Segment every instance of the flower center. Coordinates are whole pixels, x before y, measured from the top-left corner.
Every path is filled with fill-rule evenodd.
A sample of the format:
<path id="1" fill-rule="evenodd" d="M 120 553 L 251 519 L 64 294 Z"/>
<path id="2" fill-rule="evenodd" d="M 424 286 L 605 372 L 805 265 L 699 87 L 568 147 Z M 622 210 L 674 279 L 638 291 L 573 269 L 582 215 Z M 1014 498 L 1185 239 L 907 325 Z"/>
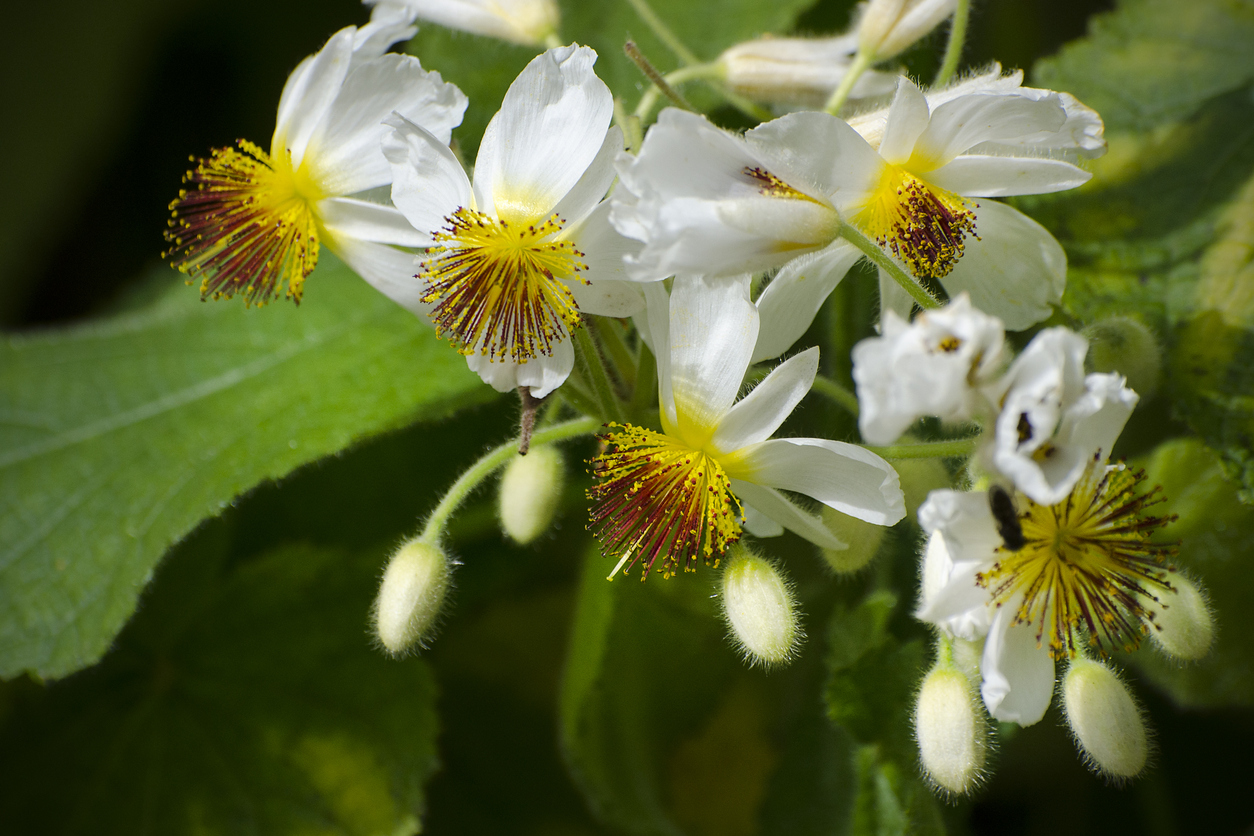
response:
<path id="1" fill-rule="evenodd" d="M 598 481 L 587 494 L 596 503 L 590 512 L 590 530 L 595 529 L 605 554 L 620 556 L 619 568 L 643 561 L 643 581 L 660 556 L 663 578 L 675 574 L 682 560 L 685 571 L 694 571 L 698 556 L 717 567 L 719 557 L 740 537 L 743 508 L 730 490 L 730 482 L 721 465 L 711 456 L 663 434 L 631 425 L 609 424 L 617 430 L 602 437 L 608 449 L 592 461 L 592 472 Z"/>
<path id="2" fill-rule="evenodd" d="M 989 589 L 998 607 L 1018 594 L 1024 595 L 1015 616 L 1016 623 L 1037 625 L 1037 643 L 1046 642 L 1053 659 L 1076 656 L 1082 636 L 1100 653 L 1113 648 L 1134 649 L 1153 622 L 1154 615 L 1149 606 L 1158 592 L 1174 590 L 1167 577 L 1175 570 L 1165 560 L 1177 553 L 1176 545 L 1150 542 L 1151 534 L 1176 518 L 1146 514 L 1145 509 L 1164 501 L 1157 487 L 1139 495 L 1136 488 L 1145 477 L 1143 472 L 1093 465 L 1067 499 L 1053 506 L 1039 505 L 1022 496 L 1027 508 L 1017 515 L 1025 544 L 1015 553 L 999 547 L 1003 555 L 991 569 L 977 576 L 978 585 Z"/>
<path id="3" fill-rule="evenodd" d="M 201 298 L 229 298 L 240 292 L 249 304 L 261 304 L 279 296 L 281 287 L 286 283 L 286 296 L 299 304 L 305 278 L 313 271 L 318 259 L 319 241 L 310 184 L 300 183 L 287 158 L 276 162 L 255 144 L 239 139 L 238 148 L 215 149 L 209 157 L 196 161 L 196 167 L 184 175 L 185 188 L 169 206 L 173 216 L 164 235 L 171 248 L 162 256 L 171 259 L 174 267 L 201 283 Z"/>
<path id="4" fill-rule="evenodd" d="M 481 353 L 495 359 L 507 357 L 522 363 L 539 354 L 552 355 L 553 345 L 580 324 L 580 315 L 573 296 L 561 279 L 583 281 L 577 274 L 587 266 L 579 260 L 584 256 L 570 241 L 552 240 L 565 223 L 555 215 L 537 225 L 512 224 L 463 207 L 447 218 L 447 226 L 433 236 L 438 245 L 430 249 L 419 276 L 428 282 L 422 301 L 435 304 L 432 316 L 438 334 L 449 337 L 463 354 Z"/>
<path id="5" fill-rule="evenodd" d="M 966 235 L 974 235 L 976 218 L 972 205 L 960 196 L 929 184 L 898 166 L 887 164 L 879 182 L 865 205 L 852 219 L 854 224 L 905 262 L 916 276 L 937 279 L 947 275 L 964 253 Z"/>

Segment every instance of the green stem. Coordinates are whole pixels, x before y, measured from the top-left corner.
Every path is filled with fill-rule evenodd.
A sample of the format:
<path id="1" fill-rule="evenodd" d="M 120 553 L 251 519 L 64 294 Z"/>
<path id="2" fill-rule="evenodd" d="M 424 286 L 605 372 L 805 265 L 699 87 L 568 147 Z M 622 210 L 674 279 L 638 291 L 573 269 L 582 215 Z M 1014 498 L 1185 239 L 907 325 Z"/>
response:
<path id="1" fill-rule="evenodd" d="M 640 118 L 627 112 L 620 97 L 614 97 L 614 121 L 623 132 L 626 150 L 633 155 L 639 152 L 643 138 Z"/>
<path id="2" fill-rule="evenodd" d="M 680 68 L 662 77 L 665 84 L 673 87 L 696 79 L 717 77 L 722 71 L 716 64 L 699 64 Z M 640 120 L 647 120 L 662 94 L 662 90 L 655 84 L 649 87 L 642 96 L 634 112 L 634 116 Z"/>
<path id="3" fill-rule="evenodd" d="M 839 85 L 829 98 L 824 108 L 828 113 L 836 115 L 848 98 L 861 75 L 874 63 L 874 54 L 867 52 L 859 51 L 843 77 Z"/>
<path id="4" fill-rule="evenodd" d="M 630 408 L 633 414 L 641 412 L 651 405 L 653 399 L 657 393 L 658 381 L 656 371 L 656 360 L 651 350 L 645 343 L 641 341 L 638 354 L 636 380 L 630 403 Z"/>
<path id="5" fill-rule="evenodd" d="M 698 59 L 662 20 L 657 15 L 645 0 L 627 0 L 636 12 L 657 37 L 668 47 L 683 64 L 690 65 L 699 63 Z"/>
<path id="6" fill-rule="evenodd" d="M 958 0 L 952 21 L 946 51 L 940 68 L 933 82 L 932 87 L 939 87 L 948 83 L 955 75 L 959 65 L 964 46 L 970 10 L 970 0 Z"/>
<path id="7" fill-rule="evenodd" d="M 940 308 L 940 302 L 931 293 L 908 274 L 877 244 L 848 223 L 843 221 L 839 234 L 855 246 L 874 263 L 889 274 L 923 309 Z"/>
<path id="8" fill-rule="evenodd" d="M 587 416 L 599 416 L 599 408 L 595 399 L 587 390 L 577 365 L 562 386 L 561 391 L 566 402 L 576 410 Z"/>
<path id="9" fill-rule="evenodd" d="M 867 450 L 887 459 L 955 458 L 969 456 L 974 452 L 978 438 L 972 438 L 889 446 L 864 446 Z"/>
<path id="10" fill-rule="evenodd" d="M 834 380 L 822 375 L 816 376 L 811 389 L 826 397 L 855 416 L 859 415 L 859 403 L 856 395 Z"/>
<path id="11" fill-rule="evenodd" d="M 693 111 L 694 109 L 680 93 L 670 85 L 666 77 L 642 54 L 635 42 L 628 40 L 624 46 L 624 53 L 652 83 L 652 88 L 657 90 L 664 95 L 676 106 L 685 110 Z"/>
<path id="12" fill-rule="evenodd" d="M 598 342 L 605 350 L 619 378 L 628 386 L 634 386 L 636 371 L 636 358 L 626 343 L 623 330 L 618 323 L 607 318 L 591 317 L 591 325 Z"/>
<path id="13" fill-rule="evenodd" d="M 603 360 L 585 327 L 574 329 L 576 361 L 584 378 L 591 386 L 599 407 L 598 413 L 607 421 L 623 421 L 622 409 L 604 365 Z"/>
<path id="14" fill-rule="evenodd" d="M 517 455 L 518 440 L 513 439 L 496 447 L 477 461 L 456 480 L 446 493 L 428 519 L 420 538 L 424 542 L 437 546 L 441 534 L 449 519 L 466 498 L 489 476 Z M 596 418 L 584 417 L 535 432 L 532 437 L 532 445 L 536 446 L 594 433 L 601 424 Z"/>

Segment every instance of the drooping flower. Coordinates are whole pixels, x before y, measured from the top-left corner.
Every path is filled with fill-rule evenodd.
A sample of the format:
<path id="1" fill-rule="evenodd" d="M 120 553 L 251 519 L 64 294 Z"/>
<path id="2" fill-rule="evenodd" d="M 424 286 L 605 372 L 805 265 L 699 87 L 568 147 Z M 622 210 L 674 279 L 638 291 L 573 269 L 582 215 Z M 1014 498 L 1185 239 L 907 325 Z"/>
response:
<path id="1" fill-rule="evenodd" d="M 372 285 L 402 298 L 412 271 L 413 255 L 390 245 L 416 247 L 422 240 L 393 206 L 379 201 L 374 191 L 391 183 L 392 172 L 380 149 L 385 117 L 395 111 L 422 126 L 445 144 L 468 104 L 465 96 L 437 73 L 424 71 L 415 57 L 383 53 L 392 43 L 413 36 L 412 16 L 390 15 L 361 28 L 348 27 L 336 33 L 318 53 L 305 59 L 289 77 L 279 102 L 277 120 L 269 151 L 242 139 L 235 148 L 216 149 L 185 175 L 186 187 L 170 205 L 173 216 L 166 236 L 173 265 L 201 284 L 201 296 L 216 298 L 242 294 L 248 303 L 260 304 L 284 294 L 299 303 L 305 280 L 317 263 L 320 247 L 326 245 Z"/>
<path id="2" fill-rule="evenodd" d="M 920 523 L 930 535 L 924 559 L 922 596 L 917 616 L 951 635 L 970 640 L 986 639 L 980 667 L 983 699 L 995 719 L 1028 725 L 1040 719 L 1052 698 L 1055 661 L 1136 648 L 1143 635 L 1155 629 L 1155 612 L 1173 591 L 1171 558 L 1176 554 L 1177 544 L 1156 539 L 1158 534 L 1174 517 L 1157 515 L 1150 509 L 1164 501 L 1157 488 L 1145 491 L 1143 474 L 1097 456 L 1071 492 L 1056 504 L 1039 504 L 1022 494 L 1015 494 L 1008 509 L 993 510 L 988 492 L 933 491 L 919 512 Z"/>
<path id="3" fill-rule="evenodd" d="M 879 336 L 863 340 L 853 348 L 853 375 L 860 404 L 859 427 L 863 438 L 874 444 L 891 444 L 919 417 L 932 415 L 947 421 L 965 421 L 990 411 L 982 388 L 990 384 L 1004 362 L 1004 332 L 1000 321 L 973 308 L 965 292 L 943 309 L 922 312 L 909 324 L 890 310 L 884 313 Z"/>
<path id="4" fill-rule="evenodd" d="M 392 198 L 428 248 L 420 260 L 416 284 L 438 332 L 465 354 L 471 367 L 500 392 L 527 385 L 534 397 L 543 397 L 567 378 L 575 361 L 569 333 L 580 324 L 581 312 L 624 317 L 643 307 L 643 297 L 635 287 L 623 281 L 622 256 L 634 247 L 610 228 L 603 199 L 614 178 L 613 157 L 622 150 L 622 132 L 609 126 L 613 108 L 611 92 L 593 72 L 596 53 L 585 46 L 554 47 L 533 59 L 508 89 L 500 110 L 489 123 L 478 152 L 473 185 L 446 144 L 419 125 L 395 117 L 383 148 L 394 175 Z"/>
<path id="5" fill-rule="evenodd" d="M 698 559 L 715 563 L 740 534 L 750 513 L 788 529 L 826 548 L 843 547 L 819 519 L 795 506 L 780 490 L 801 492 L 839 511 L 879 525 L 891 525 L 904 516 L 904 502 L 896 472 L 883 459 L 855 445 L 815 438 L 769 439 L 808 391 L 817 371 L 818 349 L 807 350 L 778 365 L 746 398 L 735 401 L 757 339 L 758 319 L 746 282 L 685 277 L 676 280 L 670 299 L 660 284 L 647 285 L 649 326 L 658 362 L 661 432 L 633 425 L 612 425 L 604 438 L 607 450 L 593 461 L 591 525 L 608 556 L 619 558 L 618 568 L 642 563 L 642 580 L 658 561 L 664 576 L 694 568 Z"/>
<path id="6" fill-rule="evenodd" d="M 725 50 L 715 62 L 722 72 L 722 79 L 732 91 L 751 99 L 772 104 L 821 107 L 845 76 L 857 49 L 857 34 L 822 38 L 793 38 L 766 36 L 737 44 Z M 890 95 L 895 87 L 896 75 L 872 70 L 862 74 L 849 96 L 853 100 Z"/>
<path id="7" fill-rule="evenodd" d="M 560 20 L 560 12 L 554 0 L 362 0 L 367 4 L 375 6 L 376 12 L 389 6 L 399 6 L 407 9 L 417 17 L 450 28 L 496 38 L 526 46 L 541 47 L 556 39 Z"/>

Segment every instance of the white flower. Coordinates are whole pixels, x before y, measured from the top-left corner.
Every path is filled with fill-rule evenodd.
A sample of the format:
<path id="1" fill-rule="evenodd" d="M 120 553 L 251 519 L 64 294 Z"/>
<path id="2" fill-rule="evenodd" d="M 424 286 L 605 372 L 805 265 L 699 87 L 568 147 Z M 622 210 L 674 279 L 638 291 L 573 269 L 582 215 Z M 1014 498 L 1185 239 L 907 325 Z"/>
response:
<path id="1" fill-rule="evenodd" d="M 698 558 L 716 561 L 741 535 L 742 519 L 748 508 L 826 548 L 843 547 L 817 517 L 796 507 L 780 490 L 801 492 L 839 511 L 876 524 L 891 525 L 904 516 L 904 501 L 896 472 L 883 459 L 855 445 L 815 438 L 768 439 L 807 393 L 817 371 L 818 349 L 807 350 L 778 365 L 750 394 L 736 401 L 755 343 L 759 320 L 745 282 L 684 277 L 677 279 L 669 300 L 661 284 L 647 285 L 649 326 L 657 355 L 662 433 L 631 425 L 614 425 L 606 437 L 607 451 L 594 460 L 591 521 L 607 554 L 621 558 L 619 566 L 642 561 L 645 575 L 660 557 L 664 575 L 693 567 Z"/>
<path id="2" fill-rule="evenodd" d="M 930 535 L 924 558 L 921 601 L 916 616 L 950 635 L 969 640 L 986 639 L 980 666 L 983 698 L 990 714 L 998 720 L 1029 725 L 1041 719 L 1054 693 L 1054 660 L 1073 658 L 1091 648 L 1131 650 L 1152 626 L 1158 599 L 1174 590 L 1167 558 L 1175 554 L 1175 544 L 1155 543 L 1149 537 L 1173 518 L 1146 514 L 1146 509 L 1160 501 L 1156 491 L 1141 491 L 1144 474 L 1099 460 L 1091 463 L 1074 489 L 1057 504 L 1038 504 L 1022 494 L 1014 496 L 1010 515 L 995 518 L 986 492 L 933 491 L 919 511 L 919 522 Z M 1008 527 L 1015 530 L 1022 542 L 1004 539 Z"/>
<path id="3" fill-rule="evenodd" d="M 389 7 L 404 7 L 417 17 L 451 28 L 496 38 L 527 46 L 546 46 L 550 40 L 555 39 L 560 20 L 559 10 L 554 0 L 362 0 L 369 5 L 375 5 L 374 19 L 381 14 L 391 14 Z"/>
<path id="4" fill-rule="evenodd" d="M 724 81 L 731 90 L 748 98 L 769 103 L 821 107 L 846 75 L 857 47 L 856 33 L 826 38 L 787 38 L 767 36 L 738 44 L 724 51 L 716 63 L 722 68 Z M 872 70 L 864 73 L 857 81 L 849 96 L 853 99 L 883 96 L 893 93 L 896 75 Z"/>
<path id="5" fill-rule="evenodd" d="M 891 58 L 903 51 L 925 36 L 954 12 L 957 0 L 870 0 L 863 8 L 857 30 L 859 50 L 880 60 Z"/>
<path id="6" fill-rule="evenodd" d="M 863 340 L 852 349 L 853 373 L 860 405 L 859 425 L 863 438 L 873 444 L 892 444 L 919 416 L 932 415 L 947 421 L 966 421 L 986 411 L 986 400 L 981 390 L 1002 367 L 1004 334 L 1000 321 L 973 308 L 965 292 L 943 309 L 922 312 L 909 324 L 890 310 L 885 312 L 879 336 Z"/>
<path id="7" fill-rule="evenodd" d="M 566 380 L 575 361 L 569 332 L 579 325 L 581 312 L 624 317 L 643 307 L 643 297 L 635 287 L 623 282 L 622 256 L 633 247 L 610 227 L 603 198 L 614 178 L 613 158 L 622 148 L 621 131 L 609 127 L 613 106 L 610 91 L 592 70 L 597 53 L 583 46 L 554 48 L 534 58 L 512 84 L 481 140 L 472 183 L 446 144 L 421 127 L 398 117 L 383 146 L 395 176 L 391 197 L 430 249 L 421 260 L 418 281 L 421 306 L 427 306 L 438 332 L 449 337 L 483 378 L 501 392 L 527 385 L 534 397 L 543 397 Z"/>
<path id="8" fill-rule="evenodd" d="M 991 458 L 994 468 L 1013 481 L 1017 488 L 1038 503 L 1053 504 L 1068 494 L 1096 456 L 1109 457 L 1112 446 L 1138 401 L 1138 395 L 1124 385 L 1124 378 L 1117 374 L 1083 374 L 1083 364 L 1088 342 L 1066 328 L 1050 328 L 1039 333 L 1012 364 L 1006 376 L 989 394 L 1002 407 L 996 421 Z"/>
<path id="9" fill-rule="evenodd" d="M 425 71 L 412 56 L 384 54 L 388 46 L 415 33 L 408 15 L 386 18 L 362 27 L 348 27 L 334 34 L 320 52 L 305 59 L 289 77 L 283 91 L 269 154 L 252 143 L 241 141 L 238 149 L 217 149 L 185 177 L 188 186 L 170 206 L 174 216 L 166 235 L 174 265 L 201 283 L 202 295 L 218 298 L 242 293 L 250 303 L 260 304 L 283 293 L 298 302 L 323 243 L 372 284 L 391 295 L 402 293 L 412 275 L 413 255 L 388 245 L 418 246 L 421 238 L 391 204 L 381 201 L 377 191 L 390 185 L 393 174 L 379 147 L 386 128 L 382 121 L 395 110 L 446 144 L 467 105 L 466 97 L 437 73 Z"/>

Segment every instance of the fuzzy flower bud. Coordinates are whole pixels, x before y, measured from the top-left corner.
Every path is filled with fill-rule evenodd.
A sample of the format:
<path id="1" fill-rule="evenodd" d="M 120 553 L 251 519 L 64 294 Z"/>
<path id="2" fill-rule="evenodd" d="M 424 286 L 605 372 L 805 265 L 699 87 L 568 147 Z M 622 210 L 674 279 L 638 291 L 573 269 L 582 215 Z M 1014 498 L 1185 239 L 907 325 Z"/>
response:
<path id="1" fill-rule="evenodd" d="M 878 552 L 886 530 L 884 526 L 877 525 L 854 518 L 825 506 L 821 510 L 823 523 L 838 539 L 847 544 L 847 548 L 839 550 L 824 548 L 820 549 L 823 558 L 831 570 L 839 574 L 849 574 L 857 572 L 869 564 Z"/>
<path id="2" fill-rule="evenodd" d="M 560 13 L 555 0 L 363 0 L 366 4 L 375 6 L 375 16 L 394 13 L 391 9 L 398 7 L 407 10 L 417 17 L 454 29 L 496 38 L 526 46 L 541 47 L 551 38 L 555 37 L 560 21 Z"/>
<path id="3" fill-rule="evenodd" d="M 766 103 L 820 107 L 839 85 L 847 72 L 857 48 L 857 36 L 853 34 L 827 38 L 782 38 L 768 36 L 738 44 L 725 51 L 718 60 L 728 87 L 742 96 Z M 896 75 L 869 70 L 860 77 L 850 94 L 852 99 L 889 95 L 895 90 Z"/>
<path id="4" fill-rule="evenodd" d="M 772 563 L 754 553 L 747 546 L 737 545 L 732 550 L 722 576 L 722 600 L 725 617 L 737 642 L 749 662 L 770 665 L 789 661 L 803 635 L 796 612 L 795 599 L 790 585 Z"/>
<path id="5" fill-rule="evenodd" d="M 1101 662 L 1078 657 L 1072 663 L 1063 683 L 1063 701 L 1068 723 L 1091 768 L 1116 780 L 1133 778 L 1144 769 L 1149 750 L 1148 732 L 1139 707 L 1126 687 L 1112 670 Z"/>
<path id="6" fill-rule="evenodd" d="M 982 717 L 974 689 L 969 678 L 950 662 L 942 661 L 935 666 L 924 679 L 919 691 L 915 712 L 915 732 L 922 764 L 928 775 L 942 790 L 957 794 L 964 794 L 972 790 L 981 779 L 988 746 L 986 725 Z"/>
<path id="7" fill-rule="evenodd" d="M 559 451 L 550 444 L 532 448 L 527 455 L 514 457 L 505 470 L 500 480 L 498 509 L 500 521 L 506 534 L 519 545 L 527 545 L 548 529 L 554 517 L 563 492 L 565 476 L 563 459 Z"/>
<path id="8" fill-rule="evenodd" d="M 378 639 L 387 650 L 395 654 L 403 653 L 415 644 L 422 645 L 429 637 L 449 587 L 452 563 L 443 552 L 434 545 L 416 539 L 404 544 L 395 552 L 386 568 L 374 608 L 375 630 Z"/>
<path id="9" fill-rule="evenodd" d="M 1126 377 L 1128 386 L 1146 399 L 1153 395 L 1159 386 L 1162 363 L 1162 351 L 1154 334 L 1147 326 L 1131 317 L 1115 316 L 1095 323 L 1085 328 L 1083 334 L 1090 341 L 1086 365 L 1092 372 L 1118 372 Z"/>
<path id="10" fill-rule="evenodd" d="M 1213 618 L 1205 597 L 1193 583 L 1178 575 L 1171 580 L 1176 592 L 1159 593 L 1157 602 L 1147 605 L 1154 616 L 1151 636 L 1162 651 L 1173 658 L 1186 661 L 1200 659 L 1209 651 L 1214 635 Z"/>
<path id="11" fill-rule="evenodd" d="M 955 10 L 957 0 L 871 0 L 864 7 L 858 28 L 858 51 L 874 56 L 877 61 L 891 58 L 903 51 L 928 34 Z"/>

